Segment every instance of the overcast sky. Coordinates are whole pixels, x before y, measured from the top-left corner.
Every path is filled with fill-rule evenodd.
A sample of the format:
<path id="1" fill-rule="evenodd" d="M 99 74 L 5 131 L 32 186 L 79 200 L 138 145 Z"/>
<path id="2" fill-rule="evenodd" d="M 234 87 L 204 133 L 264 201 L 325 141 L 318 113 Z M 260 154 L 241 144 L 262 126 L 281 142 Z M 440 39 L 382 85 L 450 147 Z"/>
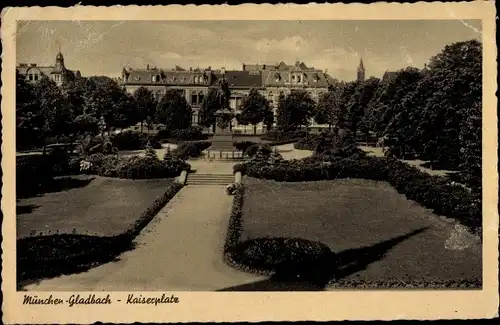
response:
<path id="1" fill-rule="evenodd" d="M 17 38 L 17 63 L 36 63 L 40 65 L 52 65 L 60 46 L 67 68 L 80 71 L 85 76 L 98 75 L 119 76 L 123 66 L 134 68 L 144 68 L 147 64 L 161 68 L 169 69 L 177 65 L 185 67 L 241 69 L 242 63 L 275 63 L 281 61 L 291 64 L 298 60 L 303 61 L 308 65 L 324 70 L 334 77 L 343 80 L 355 79 L 357 66 L 362 56 L 368 76 L 380 77 L 386 70 L 396 70 L 409 65 L 422 68 L 429 58 L 441 51 L 444 46 L 453 42 L 481 38 L 481 21 L 461 21 L 457 20 L 435 21 L 310 21 L 173 21 L 167 22 L 121 21 L 36 21 L 19 23 Z"/>

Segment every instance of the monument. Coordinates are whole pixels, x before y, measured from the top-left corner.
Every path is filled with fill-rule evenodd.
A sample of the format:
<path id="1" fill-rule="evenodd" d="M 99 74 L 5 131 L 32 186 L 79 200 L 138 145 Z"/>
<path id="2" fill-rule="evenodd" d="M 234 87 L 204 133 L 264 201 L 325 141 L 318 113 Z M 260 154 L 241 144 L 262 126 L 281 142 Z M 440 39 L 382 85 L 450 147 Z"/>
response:
<path id="1" fill-rule="evenodd" d="M 211 140 L 211 147 L 208 148 L 208 151 L 214 152 L 233 152 L 234 148 L 233 143 L 233 137 L 230 125 L 233 115 L 233 114 L 229 106 L 229 85 L 224 75 L 219 82 L 218 94 L 220 106 L 221 108 L 215 112 L 215 131 L 212 139 Z"/>

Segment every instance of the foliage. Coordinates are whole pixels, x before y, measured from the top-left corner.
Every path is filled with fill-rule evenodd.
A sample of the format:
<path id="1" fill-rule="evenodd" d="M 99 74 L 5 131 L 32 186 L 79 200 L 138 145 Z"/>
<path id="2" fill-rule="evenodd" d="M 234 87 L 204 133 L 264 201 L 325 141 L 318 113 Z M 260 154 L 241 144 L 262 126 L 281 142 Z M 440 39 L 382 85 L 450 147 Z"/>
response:
<path id="1" fill-rule="evenodd" d="M 98 125 L 98 121 L 94 116 L 87 114 L 82 114 L 77 116 L 74 120 L 74 122 L 75 132 L 79 134 L 90 134 L 94 135 L 98 133 L 99 129 Z"/>
<path id="2" fill-rule="evenodd" d="M 244 97 L 241 106 L 240 105 L 241 114 L 238 115 L 238 123 L 245 125 L 252 124 L 254 127 L 254 136 L 256 133 L 257 124 L 263 122 L 268 118 L 270 113 L 272 113 L 269 101 L 262 95 L 260 93 L 257 89 L 254 88 L 250 90 L 249 95 Z"/>
<path id="3" fill-rule="evenodd" d="M 157 138 L 157 137 L 148 135 L 140 132 L 132 131 L 124 131 L 116 134 L 112 134 L 109 138 L 112 144 L 119 150 L 134 150 L 145 149 L 149 141 L 152 148 L 156 149 L 160 149 L 161 145 Z"/>
<path id="4" fill-rule="evenodd" d="M 335 269 L 335 255 L 328 247 L 322 243 L 299 238 L 295 238 L 277 237 L 278 238 L 259 238 L 251 239 L 235 245 L 229 249 L 229 254 L 234 264 L 245 269 L 262 274 L 275 274 L 276 277 L 282 280 L 293 280 L 299 278 L 302 280 L 316 282 L 323 284 L 327 282 L 332 275 Z"/>
<path id="5" fill-rule="evenodd" d="M 214 113 L 221 108 L 219 100 L 219 94 L 217 88 L 210 88 L 206 96 L 204 96 L 203 100 L 200 107 L 199 116 L 200 120 L 199 124 L 208 127 L 212 127 L 215 123 L 215 117 Z"/>
<path id="6" fill-rule="evenodd" d="M 177 147 L 172 151 L 172 155 L 180 158 L 186 160 L 190 158 L 196 158 L 201 156 L 202 152 L 210 147 L 211 143 L 203 141 L 190 141 L 188 142 L 183 142 L 179 143 Z"/>
<path id="7" fill-rule="evenodd" d="M 133 96 L 135 100 L 135 111 L 137 115 L 138 120 L 141 124 L 141 134 L 143 131 L 143 125 L 147 118 L 153 119 L 155 115 L 157 103 L 153 93 L 148 89 L 144 87 L 140 87 L 134 92 Z"/>
<path id="8" fill-rule="evenodd" d="M 156 117 L 158 122 L 163 122 L 167 130 L 187 129 L 191 124 L 191 120 L 192 110 L 185 98 L 177 89 L 168 89 L 159 102 L 157 108 L 157 113 Z"/>
<path id="9" fill-rule="evenodd" d="M 292 90 L 289 96 L 280 96 L 278 107 L 278 129 L 285 131 L 296 130 L 299 126 L 308 125 L 310 117 L 313 117 L 314 111 L 316 104 L 309 94 L 309 93 L 304 90 L 299 89 L 297 90 Z"/>
<path id="10" fill-rule="evenodd" d="M 297 141 L 302 138 L 304 138 L 306 134 L 305 131 L 299 130 L 293 130 L 285 131 L 279 130 L 275 130 L 273 131 L 268 131 L 265 135 L 260 138 L 263 140 L 269 141 L 273 142 L 273 145 L 289 143 L 292 143 Z"/>
<path id="11" fill-rule="evenodd" d="M 203 133 L 201 127 L 191 126 L 184 129 L 175 129 L 171 130 L 167 129 L 161 130 L 156 134 L 159 139 L 167 139 L 170 141 L 188 141 L 205 140 L 209 137 Z"/>

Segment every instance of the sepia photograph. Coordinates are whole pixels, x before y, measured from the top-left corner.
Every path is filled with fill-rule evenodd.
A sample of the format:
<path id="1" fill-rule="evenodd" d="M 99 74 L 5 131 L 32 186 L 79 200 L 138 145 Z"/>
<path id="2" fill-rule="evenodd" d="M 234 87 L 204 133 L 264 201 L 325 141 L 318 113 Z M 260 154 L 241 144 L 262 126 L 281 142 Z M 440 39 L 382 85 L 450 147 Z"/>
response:
<path id="1" fill-rule="evenodd" d="M 15 235 L 15 291 L 23 293 L 23 305 L 55 304 L 54 292 L 79 292 L 68 304 L 110 304 L 108 292 L 126 292 L 126 304 L 143 304 L 149 298 L 141 292 L 156 292 L 155 304 L 177 302 L 175 292 L 329 292 L 375 290 L 418 292 L 433 290 L 483 291 L 484 287 L 484 114 L 483 87 L 484 59 L 483 20 L 476 19 L 346 19 L 247 20 L 243 19 L 143 20 L 18 19 L 15 24 L 15 118 Z"/>

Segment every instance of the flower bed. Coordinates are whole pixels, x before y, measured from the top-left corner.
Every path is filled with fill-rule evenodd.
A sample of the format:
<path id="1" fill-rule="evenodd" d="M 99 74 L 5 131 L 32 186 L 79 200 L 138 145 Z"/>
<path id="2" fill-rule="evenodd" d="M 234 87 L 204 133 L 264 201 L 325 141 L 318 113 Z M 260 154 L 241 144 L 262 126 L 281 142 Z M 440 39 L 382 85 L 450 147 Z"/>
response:
<path id="1" fill-rule="evenodd" d="M 450 217 L 477 231 L 481 229 L 482 218 L 481 201 L 480 193 L 471 192 L 463 187 L 451 184 L 448 180 L 437 176 L 432 176 L 402 162 L 390 158 L 370 157 L 364 157 L 356 159 L 332 157 L 330 161 L 324 161 L 320 159 L 295 160 L 274 164 L 252 161 L 234 166 L 234 171 L 239 171 L 248 176 L 257 178 L 291 182 L 326 180 L 330 180 L 342 178 L 358 178 L 389 182 L 399 193 L 404 194 L 407 198 L 415 201 L 425 207 L 431 209 L 437 214 Z"/>

